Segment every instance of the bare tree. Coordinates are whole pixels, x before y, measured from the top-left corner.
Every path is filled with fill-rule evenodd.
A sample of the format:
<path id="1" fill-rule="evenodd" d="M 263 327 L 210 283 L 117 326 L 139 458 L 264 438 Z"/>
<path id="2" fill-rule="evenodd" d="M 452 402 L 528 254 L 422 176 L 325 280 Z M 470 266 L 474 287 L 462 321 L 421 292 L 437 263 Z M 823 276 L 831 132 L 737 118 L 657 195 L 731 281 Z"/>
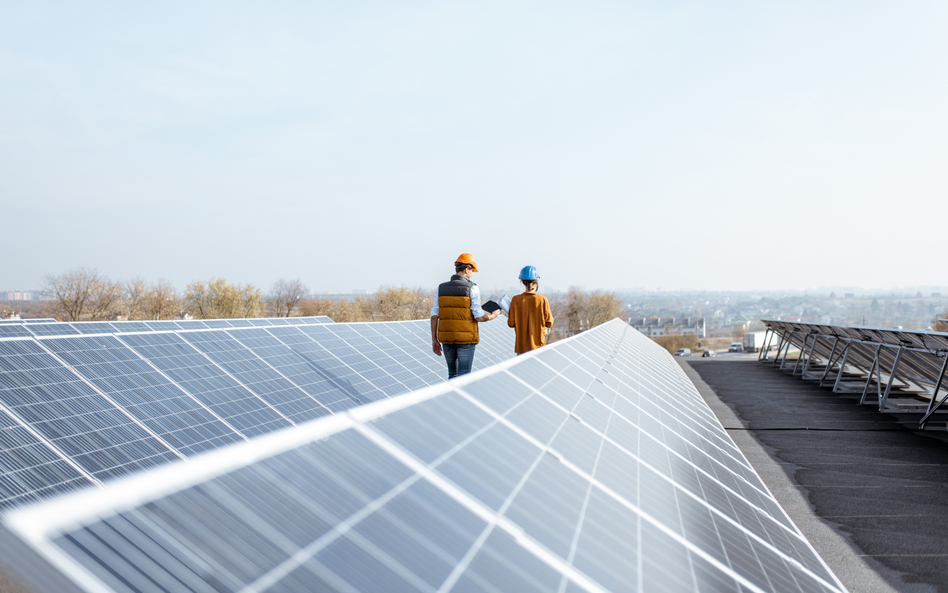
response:
<path id="1" fill-rule="evenodd" d="M 238 285 L 237 288 L 241 306 L 241 317 L 248 318 L 254 318 L 262 316 L 265 305 L 262 290 L 254 285 L 249 283 L 245 285 Z"/>
<path id="2" fill-rule="evenodd" d="M 303 299 L 309 294 L 309 290 L 306 286 L 299 278 L 292 280 L 288 280 L 281 278 L 272 287 L 268 303 L 273 314 L 278 317 L 290 317 L 294 309 L 298 309 L 299 303 Z"/>
<path id="3" fill-rule="evenodd" d="M 302 300 L 299 306 L 300 310 L 302 316 L 314 316 L 327 315 L 336 320 L 332 315 L 335 301 L 329 298 L 318 298 L 310 298 Z"/>
<path id="4" fill-rule="evenodd" d="M 206 282 L 198 281 L 191 283 L 187 286 L 184 301 L 189 313 L 200 319 L 255 317 L 260 317 L 263 311 L 263 304 L 262 290 L 251 284 L 241 285 L 229 285 L 224 278 L 215 278 Z"/>
<path id="5" fill-rule="evenodd" d="M 433 293 L 421 288 L 382 286 L 374 295 L 352 299 L 309 298 L 301 300 L 299 307 L 301 315 L 308 316 L 327 315 L 337 322 L 380 321 L 411 320 L 428 318 L 433 300 Z"/>
<path id="6" fill-rule="evenodd" d="M 612 292 L 598 290 L 588 293 L 576 286 L 570 287 L 564 298 L 551 299 L 551 311 L 556 321 L 549 341 L 571 336 L 611 320 L 617 317 L 622 318 L 624 314 L 621 300 Z"/>
<path id="7" fill-rule="evenodd" d="M 427 292 L 421 288 L 416 288 L 388 286 L 382 286 L 371 298 L 361 297 L 356 300 L 363 309 L 368 320 L 379 321 L 412 320 L 428 317 L 433 301 L 433 293 Z"/>
<path id="8" fill-rule="evenodd" d="M 170 281 L 166 279 L 159 279 L 158 282 L 150 286 L 147 291 L 142 304 L 142 312 L 149 319 L 158 320 L 175 318 L 181 312 L 182 304 L 176 290 Z"/>
<path id="9" fill-rule="evenodd" d="M 84 315 L 88 315 L 93 319 L 104 319 L 116 313 L 122 298 L 124 289 L 121 283 L 114 283 L 95 269 L 79 266 L 57 275 L 47 274 L 44 280 L 44 288 L 52 293 L 55 298 L 54 315 L 68 321 L 79 321 Z"/>
<path id="10" fill-rule="evenodd" d="M 106 277 L 101 276 L 95 286 L 91 298 L 87 301 L 91 320 L 106 320 L 113 319 L 120 314 L 123 308 L 123 299 L 125 292 L 125 285 L 121 282 L 113 281 Z"/>
<path id="11" fill-rule="evenodd" d="M 124 309 L 127 319 L 132 320 L 137 320 L 145 318 L 144 307 L 145 302 L 149 289 L 145 280 L 140 276 L 136 276 L 135 278 L 125 283 L 125 292 Z"/>

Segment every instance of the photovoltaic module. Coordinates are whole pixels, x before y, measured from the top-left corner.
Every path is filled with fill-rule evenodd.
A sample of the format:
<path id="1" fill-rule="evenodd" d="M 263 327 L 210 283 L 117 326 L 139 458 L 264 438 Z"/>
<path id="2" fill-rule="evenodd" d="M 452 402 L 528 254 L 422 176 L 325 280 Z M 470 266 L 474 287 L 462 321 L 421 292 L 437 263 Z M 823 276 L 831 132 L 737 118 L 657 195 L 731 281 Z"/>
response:
<path id="1" fill-rule="evenodd" d="M 336 324 L 326 317 L 139 322 L 7 323 L 0 328 L 0 510 L 80 487 L 103 484 L 109 480 L 299 424 L 447 380 L 444 362 L 430 351 L 430 321 Z M 483 324 L 474 368 L 484 368 L 513 356 L 513 331 L 502 322 Z"/>
<path id="2" fill-rule="evenodd" d="M 341 412 L 118 480 L 99 490 L 86 490 L 6 514 L 0 551 L 39 592 L 96 591 L 296 592 L 309 591 L 647 591 L 829 592 L 845 590 L 762 483 L 675 361 L 662 348 L 617 319 L 574 337 L 455 380 Z"/>

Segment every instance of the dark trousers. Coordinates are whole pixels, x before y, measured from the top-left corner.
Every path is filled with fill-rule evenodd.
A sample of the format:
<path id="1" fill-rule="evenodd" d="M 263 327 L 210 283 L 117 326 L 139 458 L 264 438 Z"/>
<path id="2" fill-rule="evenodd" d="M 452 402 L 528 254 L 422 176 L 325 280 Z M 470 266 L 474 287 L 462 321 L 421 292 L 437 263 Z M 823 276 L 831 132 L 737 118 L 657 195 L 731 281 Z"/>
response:
<path id="1" fill-rule="evenodd" d="M 476 344 L 442 344 L 442 348 L 448 370 L 448 379 L 471 373 Z"/>

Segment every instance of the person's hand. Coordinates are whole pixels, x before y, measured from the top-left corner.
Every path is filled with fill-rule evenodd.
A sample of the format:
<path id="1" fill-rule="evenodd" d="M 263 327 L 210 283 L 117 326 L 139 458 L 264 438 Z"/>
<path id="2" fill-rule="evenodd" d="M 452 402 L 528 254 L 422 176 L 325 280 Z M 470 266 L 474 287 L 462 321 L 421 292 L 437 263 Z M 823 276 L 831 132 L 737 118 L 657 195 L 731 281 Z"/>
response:
<path id="1" fill-rule="evenodd" d="M 436 341 L 434 341 L 432 345 L 432 352 L 438 356 L 442 356 L 442 348 L 440 342 Z"/>
<path id="2" fill-rule="evenodd" d="M 491 320 L 500 315 L 501 309 L 497 309 L 492 313 L 490 318 Z"/>

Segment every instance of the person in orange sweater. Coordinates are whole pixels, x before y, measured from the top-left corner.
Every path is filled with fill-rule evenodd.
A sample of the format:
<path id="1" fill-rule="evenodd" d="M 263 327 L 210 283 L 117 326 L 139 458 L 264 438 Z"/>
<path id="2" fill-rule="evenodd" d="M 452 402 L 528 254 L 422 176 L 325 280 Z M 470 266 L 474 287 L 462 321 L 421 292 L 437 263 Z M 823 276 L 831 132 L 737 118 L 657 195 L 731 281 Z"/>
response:
<path id="1" fill-rule="evenodd" d="M 507 315 L 508 326 L 515 329 L 516 334 L 515 345 L 515 351 L 518 355 L 541 347 L 546 344 L 546 330 L 552 327 L 554 321 L 548 299 L 537 293 L 539 275 L 535 266 L 525 266 L 521 271 L 519 277 L 525 288 L 523 293 L 512 298 Z"/>

